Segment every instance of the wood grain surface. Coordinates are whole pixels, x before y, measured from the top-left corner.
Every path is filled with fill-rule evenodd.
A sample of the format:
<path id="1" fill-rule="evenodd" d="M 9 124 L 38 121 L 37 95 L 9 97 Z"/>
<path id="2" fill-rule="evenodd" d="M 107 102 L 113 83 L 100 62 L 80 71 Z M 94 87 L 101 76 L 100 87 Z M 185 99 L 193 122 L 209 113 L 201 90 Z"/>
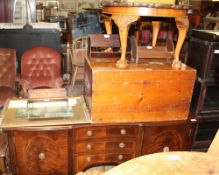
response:
<path id="1" fill-rule="evenodd" d="M 186 66 L 181 69 L 172 69 L 171 63 L 163 61 L 147 61 L 142 64 L 131 64 L 125 69 L 116 68 L 114 60 L 105 58 L 101 59 L 92 59 L 87 61 L 85 67 L 86 71 L 85 76 L 85 98 L 91 113 L 92 120 L 95 122 L 134 122 L 176 120 L 182 120 L 188 118 L 189 109 L 194 83 L 196 72 L 195 70 Z"/>

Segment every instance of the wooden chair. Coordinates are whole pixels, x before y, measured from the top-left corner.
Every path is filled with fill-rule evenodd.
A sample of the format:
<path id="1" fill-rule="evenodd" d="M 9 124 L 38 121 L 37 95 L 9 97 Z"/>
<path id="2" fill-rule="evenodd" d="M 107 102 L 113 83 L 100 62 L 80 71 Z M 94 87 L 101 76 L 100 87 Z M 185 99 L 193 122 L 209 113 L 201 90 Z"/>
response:
<path id="1" fill-rule="evenodd" d="M 0 48 L 0 107 L 3 107 L 4 104 L 7 99 L 8 98 L 12 98 L 10 97 L 16 96 L 16 80 L 17 82 L 16 75 L 16 51 L 13 49 L 4 48 Z"/>
<path id="2" fill-rule="evenodd" d="M 0 48 L 0 108 L 2 108 L 8 98 L 16 97 L 17 86 L 16 67 L 16 50 L 7 48 Z M 7 172 L 6 163 L 6 155 L 7 145 L 6 136 L 1 130 L 0 133 L 0 174 L 4 174 Z M 0 118 L 2 118 L 1 114 L 0 113 Z"/>
<path id="3" fill-rule="evenodd" d="M 46 46 L 38 46 L 31 48 L 24 52 L 24 53 L 21 60 L 21 72 L 20 83 L 22 91 L 21 94 L 22 96 L 27 97 L 29 88 L 30 89 L 45 88 L 59 88 L 63 87 L 64 84 L 61 73 L 61 56 L 59 52 L 54 49 L 50 48 Z"/>
<path id="4" fill-rule="evenodd" d="M 76 79 L 77 80 L 83 80 L 84 78 L 84 64 L 85 56 L 87 55 L 88 49 L 88 36 L 82 36 L 77 38 L 72 41 L 72 44 L 68 45 L 67 52 L 69 53 L 66 53 L 70 56 L 72 67 L 72 74 L 71 83 L 72 88 L 74 87 Z"/>

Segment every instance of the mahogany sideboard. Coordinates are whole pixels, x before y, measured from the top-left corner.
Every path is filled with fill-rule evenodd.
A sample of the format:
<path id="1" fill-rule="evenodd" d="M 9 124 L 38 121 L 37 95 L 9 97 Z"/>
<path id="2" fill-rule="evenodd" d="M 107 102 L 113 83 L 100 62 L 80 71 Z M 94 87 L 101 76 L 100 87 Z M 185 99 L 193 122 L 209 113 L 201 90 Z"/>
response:
<path id="1" fill-rule="evenodd" d="M 43 174 L 50 175 L 62 175 L 73 174 L 88 169 L 89 167 L 106 164 L 111 165 L 115 165 L 123 162 L 138 156 L 167 150 L 174 151 L 179 151 L 190 150 L 195 127 L 195 123 L 188 121 L 178 121 L 176 122 L 159 122 L 137 123 L 97 124 L 87 124 L 75 125 L 34 127 L 12 128 L 5 131 L 8 136 L 10 168 L 13 175 L 28 175 L 26 174 L 39 175 Z"/>

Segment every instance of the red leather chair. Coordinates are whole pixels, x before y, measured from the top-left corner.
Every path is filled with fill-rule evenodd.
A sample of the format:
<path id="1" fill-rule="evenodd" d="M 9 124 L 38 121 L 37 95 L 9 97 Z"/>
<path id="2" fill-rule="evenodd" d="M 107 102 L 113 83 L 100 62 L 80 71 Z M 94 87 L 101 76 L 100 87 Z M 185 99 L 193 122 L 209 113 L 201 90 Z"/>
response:
<path id="1" fill-rule="evenodd" d="M 16 81 L 16 51 L 13 49 L 4 48 L 0 48 L 0 107 L 2 107 L 5 102 L 7 98 L 12 98 L 10 97 L 16 96 L 16 85 L 15 87 Z"/>
<path id="2" fill-rule="evenodd" d="M 27 95 L 28 89 L 43 88 L 59 88 L 63 86 L 63 80 L 61 74 L 61 57 L 60 53 L 53 49 L 46 46 L 36 46 L 24 52 L 22 56 L 21 63 L 21 71 L 20 84 L 23 92 L 22 96 L 27 97 Z"/>

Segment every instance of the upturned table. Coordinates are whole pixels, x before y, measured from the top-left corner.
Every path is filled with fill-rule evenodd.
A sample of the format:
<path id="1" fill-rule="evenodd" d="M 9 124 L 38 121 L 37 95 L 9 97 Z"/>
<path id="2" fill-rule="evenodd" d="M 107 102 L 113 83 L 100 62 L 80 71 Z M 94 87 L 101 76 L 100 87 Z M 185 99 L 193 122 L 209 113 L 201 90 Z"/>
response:
<path id="1" fill-rule="evenodd" d="M 140 3 L 126 3 L 107 3 L 103 4 L 103 13 L 111 15 L 111 19 L 113 19 L 115 23 L 118 27 L 121 43 L 121 57 L 116 64 L 117 67 L 123 68 L 127 67 L 126 53 L 127 41 L 128 32 L 130 27 L 132 23 L 138 20 L 141 16 L 154 17 L 175 18 L 177 29 L 178 27 L 178 38 L 174 54 L 174 59 L 172 65 L 173 68 L 181 68 L 181 62 L 179 59 L 179 54 L 186 36 L 186 33 L 189 26 L 189 22 L 188 18 L 187 13 L 189 6 L 177 5 L 172 4 Z M 152 22 L 153 28 L 153 34 L 155 35 L 152 42 L 154 46 L 155 44 L 159 28 L 159 22 Z M 112 33 L 112 27 L 111 22 L 113 21 L 105 19 L 105 24 L 107 33 L 110 34 Z"/>

